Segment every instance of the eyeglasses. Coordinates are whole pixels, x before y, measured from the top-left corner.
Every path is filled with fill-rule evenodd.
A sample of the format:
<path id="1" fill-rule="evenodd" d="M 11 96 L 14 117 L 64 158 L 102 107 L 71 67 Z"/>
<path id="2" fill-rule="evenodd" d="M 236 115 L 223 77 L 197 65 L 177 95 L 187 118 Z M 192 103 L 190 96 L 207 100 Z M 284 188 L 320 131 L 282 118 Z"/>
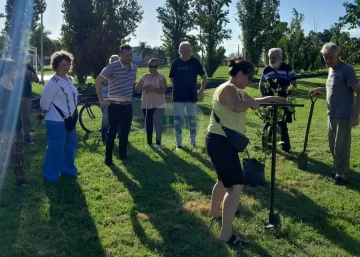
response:
<path id="1" fill-rule="evenodd" d="M 152 65 L 147 66 L 150 68 L 158 68 L 158 66 L 153 65 L 155 66 Z"/>

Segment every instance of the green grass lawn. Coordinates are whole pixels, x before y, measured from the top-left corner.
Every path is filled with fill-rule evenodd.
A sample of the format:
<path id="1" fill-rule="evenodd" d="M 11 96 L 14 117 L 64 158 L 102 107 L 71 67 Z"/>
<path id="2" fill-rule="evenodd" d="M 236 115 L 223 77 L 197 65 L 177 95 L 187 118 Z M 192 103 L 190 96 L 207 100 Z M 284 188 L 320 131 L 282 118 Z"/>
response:
<path id="1" fill-rule="evenodd" d="M 302 150 L 310 103 L 306 95 L 311 87 L 325 84 L 325 78 L 299 80 L 298 101 L 306 106 L 297 110 L 296 121 L 289 125 L 292 147 L 292 151 L 289 155 L 278 154 L 277 161 L 275 207 L 282 217 L 282 228 L 275 231 L 265 231 L 263 227 L 267 222 L 270 197 L 270 188 L 245 188 L 234 223 L 234 230 L 251 240 L 253 244 L 247 248 L 230 248 L 216 239 L 221 227 L 207 217 L 212 187 L 216 180 L 216 175 L 204 147 L 205 133 L 209 118 L 212 89 L 206 91 L 206 100 L 199 105 L 198 124 L 198 143 L 201 150 L 196 153 L 189 149 L 189 131 L 184 129 L 184 151 L 175 152 L 175 138 L 173 129 L 170 103 L 164 119 L 164 130 L 163 149 L 155 151 L 144 146 L 143 119 L 138 100 L 134 100 L 134 120 L 130 136 L 129 159 L 123 162 L 115 158 L 115 168 L 111 169 L 103 165 L 104 149 L 98 134 L 85 134 L 78 125 L 78 146 L 76 162 L 80 175 L 77 180 L 62 178 L 59 185 L 47 187 L 42 184 L 42 169 L 45 146 L 45 131 L 39 128 L 32 136 L 37 146 L 25 146 L 26 175 L 30 185 L 26 188 L 15 188 L 12 170 L 8 170 L 0 197 L 0 256 L 9 257 L 27 256 L 74 257 L 86 256 L 149 257 L 222 257 L 226 256 L 293 257 L 341 257 L 360 256 L 360 189 L 359 128 L 354 128 L 351 161 L 350 186 L 338 187 L 331 183 L 332 159 L 328 150 L 326 104 L 323 95 L 316 103 L 308 146 L 309 160 L 309 172 L 300 171 L 297 167 L 297 156 Z M 248 111 L 247 134 L 251 140 L 250 150 L 260 142 L 254 132 L 262 126 L 252 110 Z M 253 96 L 257 95 L 257 85 L 251 85 L 246 91 Z M 269 182 L 271 162 L 266 162 L 266 177 Z"/>

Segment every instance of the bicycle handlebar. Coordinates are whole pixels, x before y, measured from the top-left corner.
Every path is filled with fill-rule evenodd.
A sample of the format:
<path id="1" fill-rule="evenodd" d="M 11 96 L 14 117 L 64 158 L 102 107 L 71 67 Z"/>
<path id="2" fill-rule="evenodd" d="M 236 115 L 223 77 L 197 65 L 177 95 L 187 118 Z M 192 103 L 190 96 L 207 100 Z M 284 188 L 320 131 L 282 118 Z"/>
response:
<path id="1" fill-rule="evenodd" d="M 82 93 L 83 94 L 89 90 L 89 88 L 93 86 L 93 84 L 91 83 L 87 83 L 87 85 L 86 89 L 78 88 L 79 93 Z"/>

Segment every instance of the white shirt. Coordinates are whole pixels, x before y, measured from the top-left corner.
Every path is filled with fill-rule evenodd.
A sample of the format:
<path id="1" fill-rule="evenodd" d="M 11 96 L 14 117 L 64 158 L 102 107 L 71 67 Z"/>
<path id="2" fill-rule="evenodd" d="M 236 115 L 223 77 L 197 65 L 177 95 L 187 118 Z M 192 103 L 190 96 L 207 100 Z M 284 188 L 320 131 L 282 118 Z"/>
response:
<path id="1" fill-rule="evenodd" d="M 47 111 L 45 119 L 53 121 L 63 121 L 63 119 L 59 113 L 54 107 L 53 103 L 62 111 L 65 117 L 69 117 L 73 114 L 77 107 L 78 101 L 78 92 L 72 82 L 70 78 L 64 79 L 56 75 L 54 75 L 51 80 L 46 83 L 45 87 L 40 99 L 40 106 L 42 110 Z"/>

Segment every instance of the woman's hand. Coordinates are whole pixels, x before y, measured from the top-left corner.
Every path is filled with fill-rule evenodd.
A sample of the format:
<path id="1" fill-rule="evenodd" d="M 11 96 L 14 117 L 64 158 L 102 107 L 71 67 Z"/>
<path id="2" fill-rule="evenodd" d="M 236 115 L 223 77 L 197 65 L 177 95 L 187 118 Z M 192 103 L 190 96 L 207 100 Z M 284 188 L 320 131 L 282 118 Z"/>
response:
<path id="1" fill-rule="evenodd" d="M 251 108 L 252 110 L 256 110 L 260 108 L 260 104 L 254 99 L 253 99 L 251 104 Z"/>

